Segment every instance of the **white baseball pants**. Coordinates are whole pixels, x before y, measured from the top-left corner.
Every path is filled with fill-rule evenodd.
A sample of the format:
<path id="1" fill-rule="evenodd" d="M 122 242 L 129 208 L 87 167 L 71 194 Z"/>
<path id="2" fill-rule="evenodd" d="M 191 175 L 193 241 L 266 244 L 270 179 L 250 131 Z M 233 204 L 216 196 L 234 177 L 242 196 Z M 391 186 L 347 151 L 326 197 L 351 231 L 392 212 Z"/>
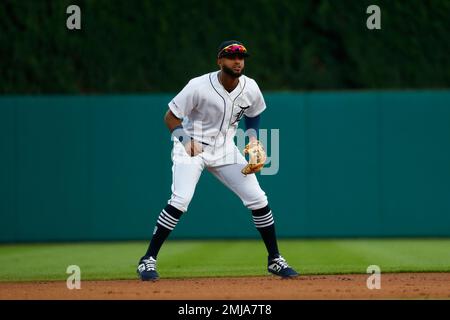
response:
<path id="1" fill-rule="evenodd" d="M 183 145 L 179 141 L 174 141 L 174 146 L 172 152 L 172 195 L 167 203 L 184 212 L 187 211 L 190 202 L 194 194 L 196 186 L 205 167 L 226 186 L 238 196 L 246 207 L 251 210 L 256 210 L 264 207 L 268 205 L 268 201 L 265 193 L 261 188 L 255 174 L 245 175 L 241 173 L 242 169 L 248 162 L 233 143 L 229 144 L 225 147 L 213 150 L 213 147 L 206 146 L 203 153 L 194 157 L 190 157 L 186 152 Z"/>

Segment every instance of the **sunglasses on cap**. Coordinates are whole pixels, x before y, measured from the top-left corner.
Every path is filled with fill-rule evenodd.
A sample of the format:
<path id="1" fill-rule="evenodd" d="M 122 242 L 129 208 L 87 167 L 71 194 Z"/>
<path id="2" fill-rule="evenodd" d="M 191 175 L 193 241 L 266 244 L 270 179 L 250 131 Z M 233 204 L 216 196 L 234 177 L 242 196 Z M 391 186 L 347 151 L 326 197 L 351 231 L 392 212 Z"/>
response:
<path id="1" fill-rule="evenodd" d="M 219 52 L 218 56 L 219 58 L 225 56 L 235 54 L 240 54 L 244 56 L 248 56 L 247 50 L 243 45 L 237 44 L 232 44 L 225 47 Z"/>

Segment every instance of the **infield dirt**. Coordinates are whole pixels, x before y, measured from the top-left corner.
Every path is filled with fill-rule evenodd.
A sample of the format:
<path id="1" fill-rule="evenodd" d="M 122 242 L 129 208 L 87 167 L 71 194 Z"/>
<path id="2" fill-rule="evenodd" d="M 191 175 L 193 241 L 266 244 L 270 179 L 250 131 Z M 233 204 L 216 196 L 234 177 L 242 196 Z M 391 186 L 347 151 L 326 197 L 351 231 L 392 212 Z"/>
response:
<path id="1" fill-rule="evenodd" d="M 68 290 L 65 281 L 33 282 L 0 282 L 0 299 L 126 299 L 189 300 L 221 300 L 225 299 L 246 300 L 273 300 L 326 299 L 450 299 L 450 273 L 393 273 L 381 275 L 381 289 L 367 289 L 366 282 L 369 275 L 365 274 L 339 275 L 301 276 L 295 279 L 284 280 L 270 276 L 264 277 L 214 278 L 174 279 L 162 279 L 156 282 L 142 282 L 138 280 L 103 281 L 81 281 L 81 289 Z"/>

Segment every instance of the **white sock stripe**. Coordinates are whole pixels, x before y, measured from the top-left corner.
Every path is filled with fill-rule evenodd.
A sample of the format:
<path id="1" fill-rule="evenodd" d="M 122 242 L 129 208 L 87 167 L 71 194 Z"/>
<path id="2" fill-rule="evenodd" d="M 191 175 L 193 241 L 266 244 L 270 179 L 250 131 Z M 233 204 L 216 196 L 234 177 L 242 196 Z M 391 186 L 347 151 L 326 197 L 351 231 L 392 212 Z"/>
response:
<path id="1" fill-rule="evenodd" d="M 256 228 L 261 228 L 269 226 L 274 224 L 274 223 L 273 219 L 272 221 L 266 224 L 258 225 L 257 224 Z"/>
<path id="2" fill-rule="evenodd" d="M 172 218 L 169 214 L 162 212 L 161 212 L 159 216 L 159 220 L 160 219 L 164 221 L 168 224 L 174 227 L 177 225 L 178 221 L 173 221 L 176 220 Z"/>
<path id="3" fill-rule="evenodd" d="M 274 221 L 273 217 L 269 217 L 269 218 L 263 221 L 254 221 L 254 224 L 257 226 L 263 224 L 265 224 L 271 221 Z"/>
<path id="4" fill-rule="evenodd" d="M 253 216 L 253 220 L 256 221 L 264 220 L 265 219 L 270 216 L 272 216 L 272 212 L 270 210 L 269 213 L 266 214 L 262 216 Z"/>
<path id="5" fill-rule="evenodd" d="M 173 228 L 176 226 L 176 223 L 173 223 L 170 221 L 161 216 L 158 219 L 158 221 L 161 221 L 165 223 Z"/>
<path id="6" fill-rule="evenodd" d="M 174 230 L 172 229 L 174 228 L 167 225 L 162 221 L 159 219 L 158 218 L 157 223 L 158 223 L 164 227 L 170 230 Z"/>
<path id="7" fill-rule="evenodd" d="M 162 214 L 168 218 L 169 220 L 173 220 L 174 223 L 176 223 L 180 220 L 178 219 L 176 219 L 168 213 L 163 209 L 164 210 L 160 213 Z"/>
<path id="8" fill-rule="evenodd" d="M 270 221 L 273 221 L 274 220 L 273 217 L 268 217 L 267 219 L 260 221 L 254 221 L 254 224 L 257 225 L 264 224 Z"/>
<path id="9" fill-rule="evenodd" d="M 271 217 L 263 221 L 254 222 L 255 225 L 259 225 L 264 224 L 270 221 L 271 221 L 275 220 Z"/>
<path id="10" fill-rule="evenodd" d="M 161 219 L 165 221 L 171 225 L 176 226 L 177 224 L 177 222 L 175 222 L 167 217 L 166 215 L 161 215 L 160 214 L 159 219 Z"/>
<path id="11" fill-rule="evenodd" d="M 264 218 L 271 215 L 272 213 L 272 211 L 270 211 L 266 214 L 261 216 L 253 216 L 254 219 L 259 219 Z"/>
<path id="12" fill-rule="evenodd" d="M 257 219 L 253 218 L 254 221 L 261 221 L 265 220 L 269 218 L 270 218 L 274 217 L 270 214 L 268 215 L 264 215 L 266 216 Z"/>
<path id="13" fill-rule="evenodd" d="M 263 222 L 268 220 L 269 219 L 273 219 L 273 216 L 270 216 L 266 217 L 267 218 L 257 220 L 253 219 L 254 222 L 257 223 Z"/>

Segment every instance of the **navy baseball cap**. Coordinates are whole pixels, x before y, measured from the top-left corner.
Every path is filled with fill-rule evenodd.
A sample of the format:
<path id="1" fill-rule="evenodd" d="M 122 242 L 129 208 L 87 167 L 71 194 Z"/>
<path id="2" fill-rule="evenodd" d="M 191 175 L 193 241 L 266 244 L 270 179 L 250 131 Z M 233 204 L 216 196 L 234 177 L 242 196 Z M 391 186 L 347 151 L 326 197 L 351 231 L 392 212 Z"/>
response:
<path id="1" fill-rule="evenodd" d="M 248 57 L 249 55 L 246 48 L 245 47 L 242 43 L 236 40 L 228 40 L 221 43 L 218 49 L 217 57 L 220 58 L 226 56 L 234 55 L 236 54 L 240 55 L 244 57 Z"/>

